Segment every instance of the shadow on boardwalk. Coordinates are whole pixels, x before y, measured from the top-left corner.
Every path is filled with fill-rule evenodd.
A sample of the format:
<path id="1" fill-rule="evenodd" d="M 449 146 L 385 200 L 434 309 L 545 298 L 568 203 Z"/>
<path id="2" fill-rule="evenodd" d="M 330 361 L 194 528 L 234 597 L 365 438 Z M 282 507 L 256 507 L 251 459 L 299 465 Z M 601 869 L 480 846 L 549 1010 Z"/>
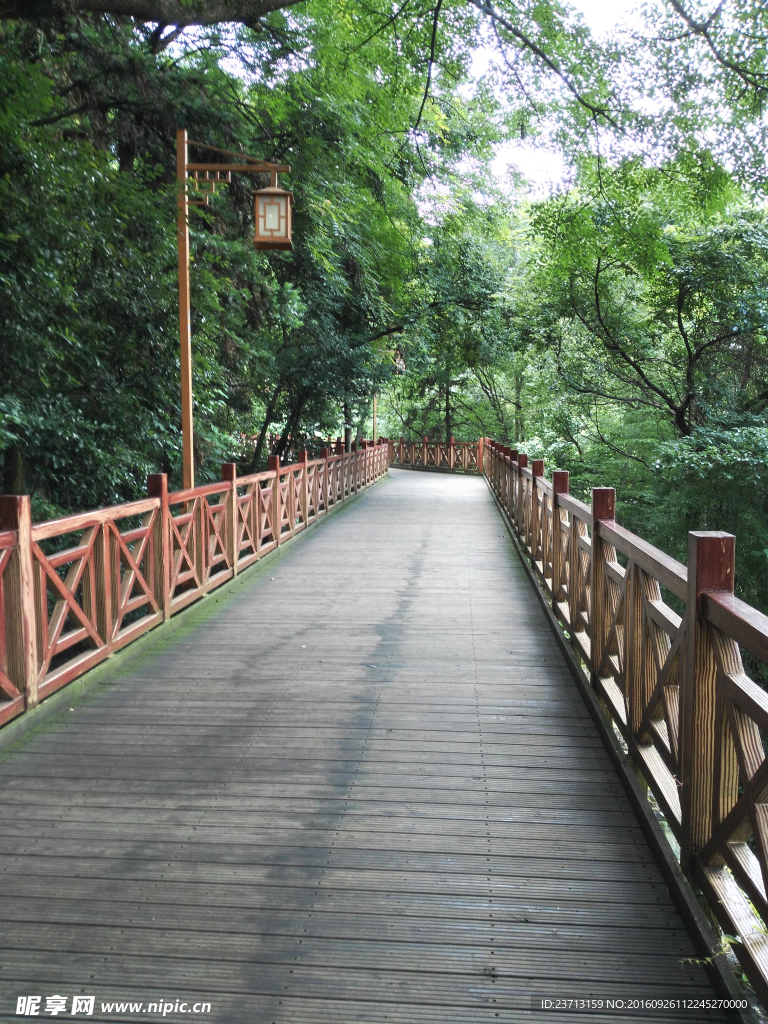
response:
<path id="1" fill-rule="evenodd" d="M 6 754 L 0 763 L 2 903 L 0 907 L 0 1020 L 14 1020 L 17 996 L 50 997 L 84 995 L 96 997 L 93 1021 L 203 1020 L 225 1024 L 343 1024 L 348 1021 L 408 1024 L 649 1020 L 648 1014 L 532 1012 L 532 996 L 652 997 L 713 994 L 687 936 L 482 480 L 393 471 L 390 478 L 287 550 L 233 600 L 186 635 L 169 636 L 115 679 Z M 723 1020 L 716 1012 L 662 1012 L 657 1020 Z M 211 1003 L 210 1014 L 176 1013 L 177 1003 Z M 142 1010 L 104 1011 L 101 1003 L 143 1003 Z M 174 1004 L 171 1013 L 146 1012 L 155 1001 Z"/>

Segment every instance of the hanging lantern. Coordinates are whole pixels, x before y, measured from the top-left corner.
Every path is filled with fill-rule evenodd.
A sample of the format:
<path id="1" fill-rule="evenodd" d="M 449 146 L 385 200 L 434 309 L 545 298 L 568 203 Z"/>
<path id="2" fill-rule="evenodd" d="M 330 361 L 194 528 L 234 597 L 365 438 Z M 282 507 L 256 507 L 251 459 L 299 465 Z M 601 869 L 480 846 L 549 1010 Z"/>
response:
<path id="1" fill-rule="evenodd" d="M 294 193 L 279 188 L 277 184 L 277 174 L 273 172 L 270 187 L 255 191 L 255 235 L 254 244 L 256 249 L 267 250 L 271 249 L 282 250 L 292 250 L 291 226 L 291 211 Z"/>

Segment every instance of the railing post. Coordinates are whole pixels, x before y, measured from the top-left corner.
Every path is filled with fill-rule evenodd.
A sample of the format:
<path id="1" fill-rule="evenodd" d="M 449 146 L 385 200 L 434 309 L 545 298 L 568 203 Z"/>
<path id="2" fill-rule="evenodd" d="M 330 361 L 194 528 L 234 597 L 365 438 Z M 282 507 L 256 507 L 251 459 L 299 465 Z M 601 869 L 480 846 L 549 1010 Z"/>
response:
<path id="1" fill-rule="evenodd" d="M 171 580 L 170 531 L 168 496 L 168 474 L 149 474 L 147 482 L 148 496 L 159 498 L 160 506 L 155 526 L 154 549 L 155 599 L 160 606 L 165 620 L 170 619 L 171 609 Z"/>
<path id="2" fill-rule="evenodd" d="M 559 603 L 558 598 L 563 575 L 563 547 L 562 536 L 563 514 L 558 503 L 558 495 L 569 494 L 569 472 L 560 470 L 554 470 L 552 476 L 553 499 L 552 504 L 552 608 L 557 613 Z"/>
<path id="3" fill-rule="evenodd" d="M 509 480 L 509 485 L 507 511 L 512 522 L 515 515 L 517 489 L 519 489 L 520 479 L 518 459 L 519 455 L 517 449 L 510 449 Z"/>
<path id="4" fill-rule="evenodd" d="M 308 524 L 309 494 L 308 467 L 308 451 L 304 449 L 297 454 L 297 462 L 302 464 L 301 478 L 302 480 L 301 494 L 302 510 L 302 521 L 305 528 Z"/>
<path id="5" fill-rule="evenodd" d="M 109 525 L 103 522 L 95 528 L 96 532 L 93 547 L 93 560 L 90 567 L 86 569 L 82 581 L 84 606 L 94 608 L 94 625 L 108 650 L 112 645 L 113 611 L 119 601 L 120 572 L 113 557 L 114 543 Z M 118 568 L 115 579 L 112 571 Z"/>
<path id="6" fill-rule="evenodd" d="M 531 560 L 534 567 L 536 562 L 544 547 L 545 515 L 545 509 L 543 503 L 540 516 L 539 509 L 537 479 L 544 476 L 544 460 L 533 460 L 531 464 L 532 477 L 531 488 L 530 546 L 531 550 Z"/>
<path id="7" fill-rule="evenodd" d="M 237 576 L 239 552 L 239 515 L 237 485 L 237 463 L 222 463 L 222 480 L 229 482 L 231 486 L 229 490 L 227 508 L 225 512 L 226 518 L 226 529 L 225 540 L 228 558 L 233 569 L 233 573 Z"/>
<path id="8" fill-rule="evenodd" d="M 517 476 L 516 515 L 515 527 L 519 538 L 525 543 L 525 515 L 524 500 L 525 494 L 524 477 L 521 470 L 527 467 L 528 461 L 528 454 L 520 452 L 518 456 L 517 464 L 518 468 Z"/>
<path id="9" fill-rule="evenodd" d="M 280 458 L 276 455 L 270 455 L 268 458 L 268 469 L 275 472 L 275 476 L 273 490 L 273 510 L 272 514 L 273 524 L 273 534 L 277 545 L 281 544 L 282 524 L 280 486 Z"/>
<path id="10" fill-rule="evenodd" d="M 606 598 L 606 588 L 604 584 L 604 546 L 599 534 L 599 522 L 604 521 L 615 521 L 615 488 L 592 488 L 592 532 L 591 541 L 590 578 L 591 607 L 590 612 L 590 634 L 592 678 L 594 683 L 599 672 L 610 625 L 610 616 Z"/>
<path id="11" fill-rule="evenodd" d="M 455 457 L 455 438 L 451 436 L 448 443 L 448 454 L 449 470 L 453 472 Z"/>
<path id="12" fill-rule="evenodd" d="M 484 437 L 479 437 L 477 444 L 477 467 L 478 471 L 481 476 L 484 474 Z"/>
<path id="13" fill-rule="evenodd" d="M 646 703 L 652 694 L 645 692 L 647 684 L 645 678 L 649 673 L 643 673 L 643 617 L 644 585 L 643 574 L 636 564 L 627 566 L 625 581 L 624 604 L 624 685 L 629 730 L 640 743 L 652 742 L 652 735 L 639 735 L 642 724 Z"/>
<path id="14" fill-rule="evenodd" d="M 701 596 L 708 591 L 733 592 L 735 569 L 735 536 L 719 532 L 690 532 L 688 536 L 688 565 L 684 647 L 681 656 L 681 755 L 680 759 L 682 828 L 681 845 L 681 864 L 684 870 L 689 870 L 692 856 L 701 850 L 711 836 L 713 821 L 716 701 L 717 666 L 707 624 L 701 615 Z"/>
<path id="15" fill-rule="evenodd" d="M 4 582 L 6 603 L 8 677 L 20 693 L 24 694 L 26 709 L 38 704 L 38 678 L 37 639 L 35 613 L 34 564 L 32 552 L 31 520 L 31 500 L 28 495 L 20 496 L 0 496 L 0 527 L 17 531 L 17 542 L 5 571 Z"/>
<path id="16" fill-rule="evenodd" d="M 327 513 L 329 509 L 330 481 L 329 483 L 330 466 L 329 460 L 330 452 L 328 446 L 321 449 L 321 458 L 325 460 L 324 480 L 323 489 L 323 503 L 325 512 Z"/>

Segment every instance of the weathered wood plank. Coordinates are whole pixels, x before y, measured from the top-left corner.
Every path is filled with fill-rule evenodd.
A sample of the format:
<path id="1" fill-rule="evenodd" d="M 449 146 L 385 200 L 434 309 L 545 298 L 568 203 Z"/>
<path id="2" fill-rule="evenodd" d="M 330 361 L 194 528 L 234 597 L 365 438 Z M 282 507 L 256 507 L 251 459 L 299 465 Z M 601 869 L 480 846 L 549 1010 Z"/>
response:
<path id="1" fill-rule="evenodd" d="M 531 1010 L 532 995 L 712 993 L 590 720 L 505 537 L 484 484 L 476 479 L 402 473 L 286 553 L 271 571 L 196 630 L 175 636 L 0 761 L 0 868 L 4 946 L 0 966 L 0 1015 L 13 1014 L 15 994 L 22 991 L 91 992 L 102 1000 L 210 997 L 214 1024 L 344 1024 L 348 1021 L 442 1024 L 577 1020 L 577 1016 Z M 656 1019 L 724 1020 L 722 1013 L 685 1013 Z M 630 1022 L 633 1015 L 606 1013 L 600 1020 Z M 146 1013 L 123 1012 L 121 1020 L 148 1019 Z M 93 1020 L 116 1019 L 97 1008 Z"/>

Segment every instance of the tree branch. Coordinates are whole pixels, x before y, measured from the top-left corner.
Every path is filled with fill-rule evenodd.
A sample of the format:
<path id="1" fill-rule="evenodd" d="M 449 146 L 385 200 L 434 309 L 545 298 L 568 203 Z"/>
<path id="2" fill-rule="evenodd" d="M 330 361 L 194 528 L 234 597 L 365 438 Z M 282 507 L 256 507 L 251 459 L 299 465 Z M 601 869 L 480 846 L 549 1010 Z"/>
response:
<path id="1" fill-rule="evenodd" d="M 711 35 L 710 28 L 719 16 L 725 4 L 725 0 L 721 2 L 706 22 L 700 22 L 688 13 L 680 0 L 667 0 L 670 5 L 684 22 L 692 35 L 696 35 L 703 39 L 716 61 L 723 67 L 732 72 L 750 88 L 758 92 L 764 92 L 768 86 L 768 74 L 758 72 L 750 69 L 729 59 L 718 47 Z"/>
<path id="2" fill-rule="evenodd" d="M 303 0 L 201 0 L 192 4 L 185 0 L 71 0 L 66 7 L 73 13 L 98 13 L 136 18 L 140 21 L 176 26 L 177 30 L 192 25 L 206 26 L 226 22 L 252 23 L 272 12 L 294 6 Z M 7 19 L 33 20 L 53 17 L 61 13 L 62 5 L 60 0 L 0 0 L 0 20 Z"/>
<path id="3" fill-rule="evenodd" d="M 575 98 L 577 102 L 590 112 L 594 118 L 603 117 L 610 125 L 623 134 L 623 130 L 619 124 L 612 116 L 607 108 L 593 104 L 583 96 L 570 77 L 536 42 L 524 33 L 506 18 L 496 12 L 488 0 L 468 0 L 468 2 L 501 26 L 548 67 L 562 82 Z"/>
<path id="4" fill-rule="evenodd" d="M 414 132 L 419 126 L 431 87 L 432 73 L 435 60 L 436 42 L 439 19 L 439 15 L 442 4 L 442 0 L 438 0 L 434 11 L 428 70 L 424 93 L 422 101 L 417 118 L 413 126 Z"/>

